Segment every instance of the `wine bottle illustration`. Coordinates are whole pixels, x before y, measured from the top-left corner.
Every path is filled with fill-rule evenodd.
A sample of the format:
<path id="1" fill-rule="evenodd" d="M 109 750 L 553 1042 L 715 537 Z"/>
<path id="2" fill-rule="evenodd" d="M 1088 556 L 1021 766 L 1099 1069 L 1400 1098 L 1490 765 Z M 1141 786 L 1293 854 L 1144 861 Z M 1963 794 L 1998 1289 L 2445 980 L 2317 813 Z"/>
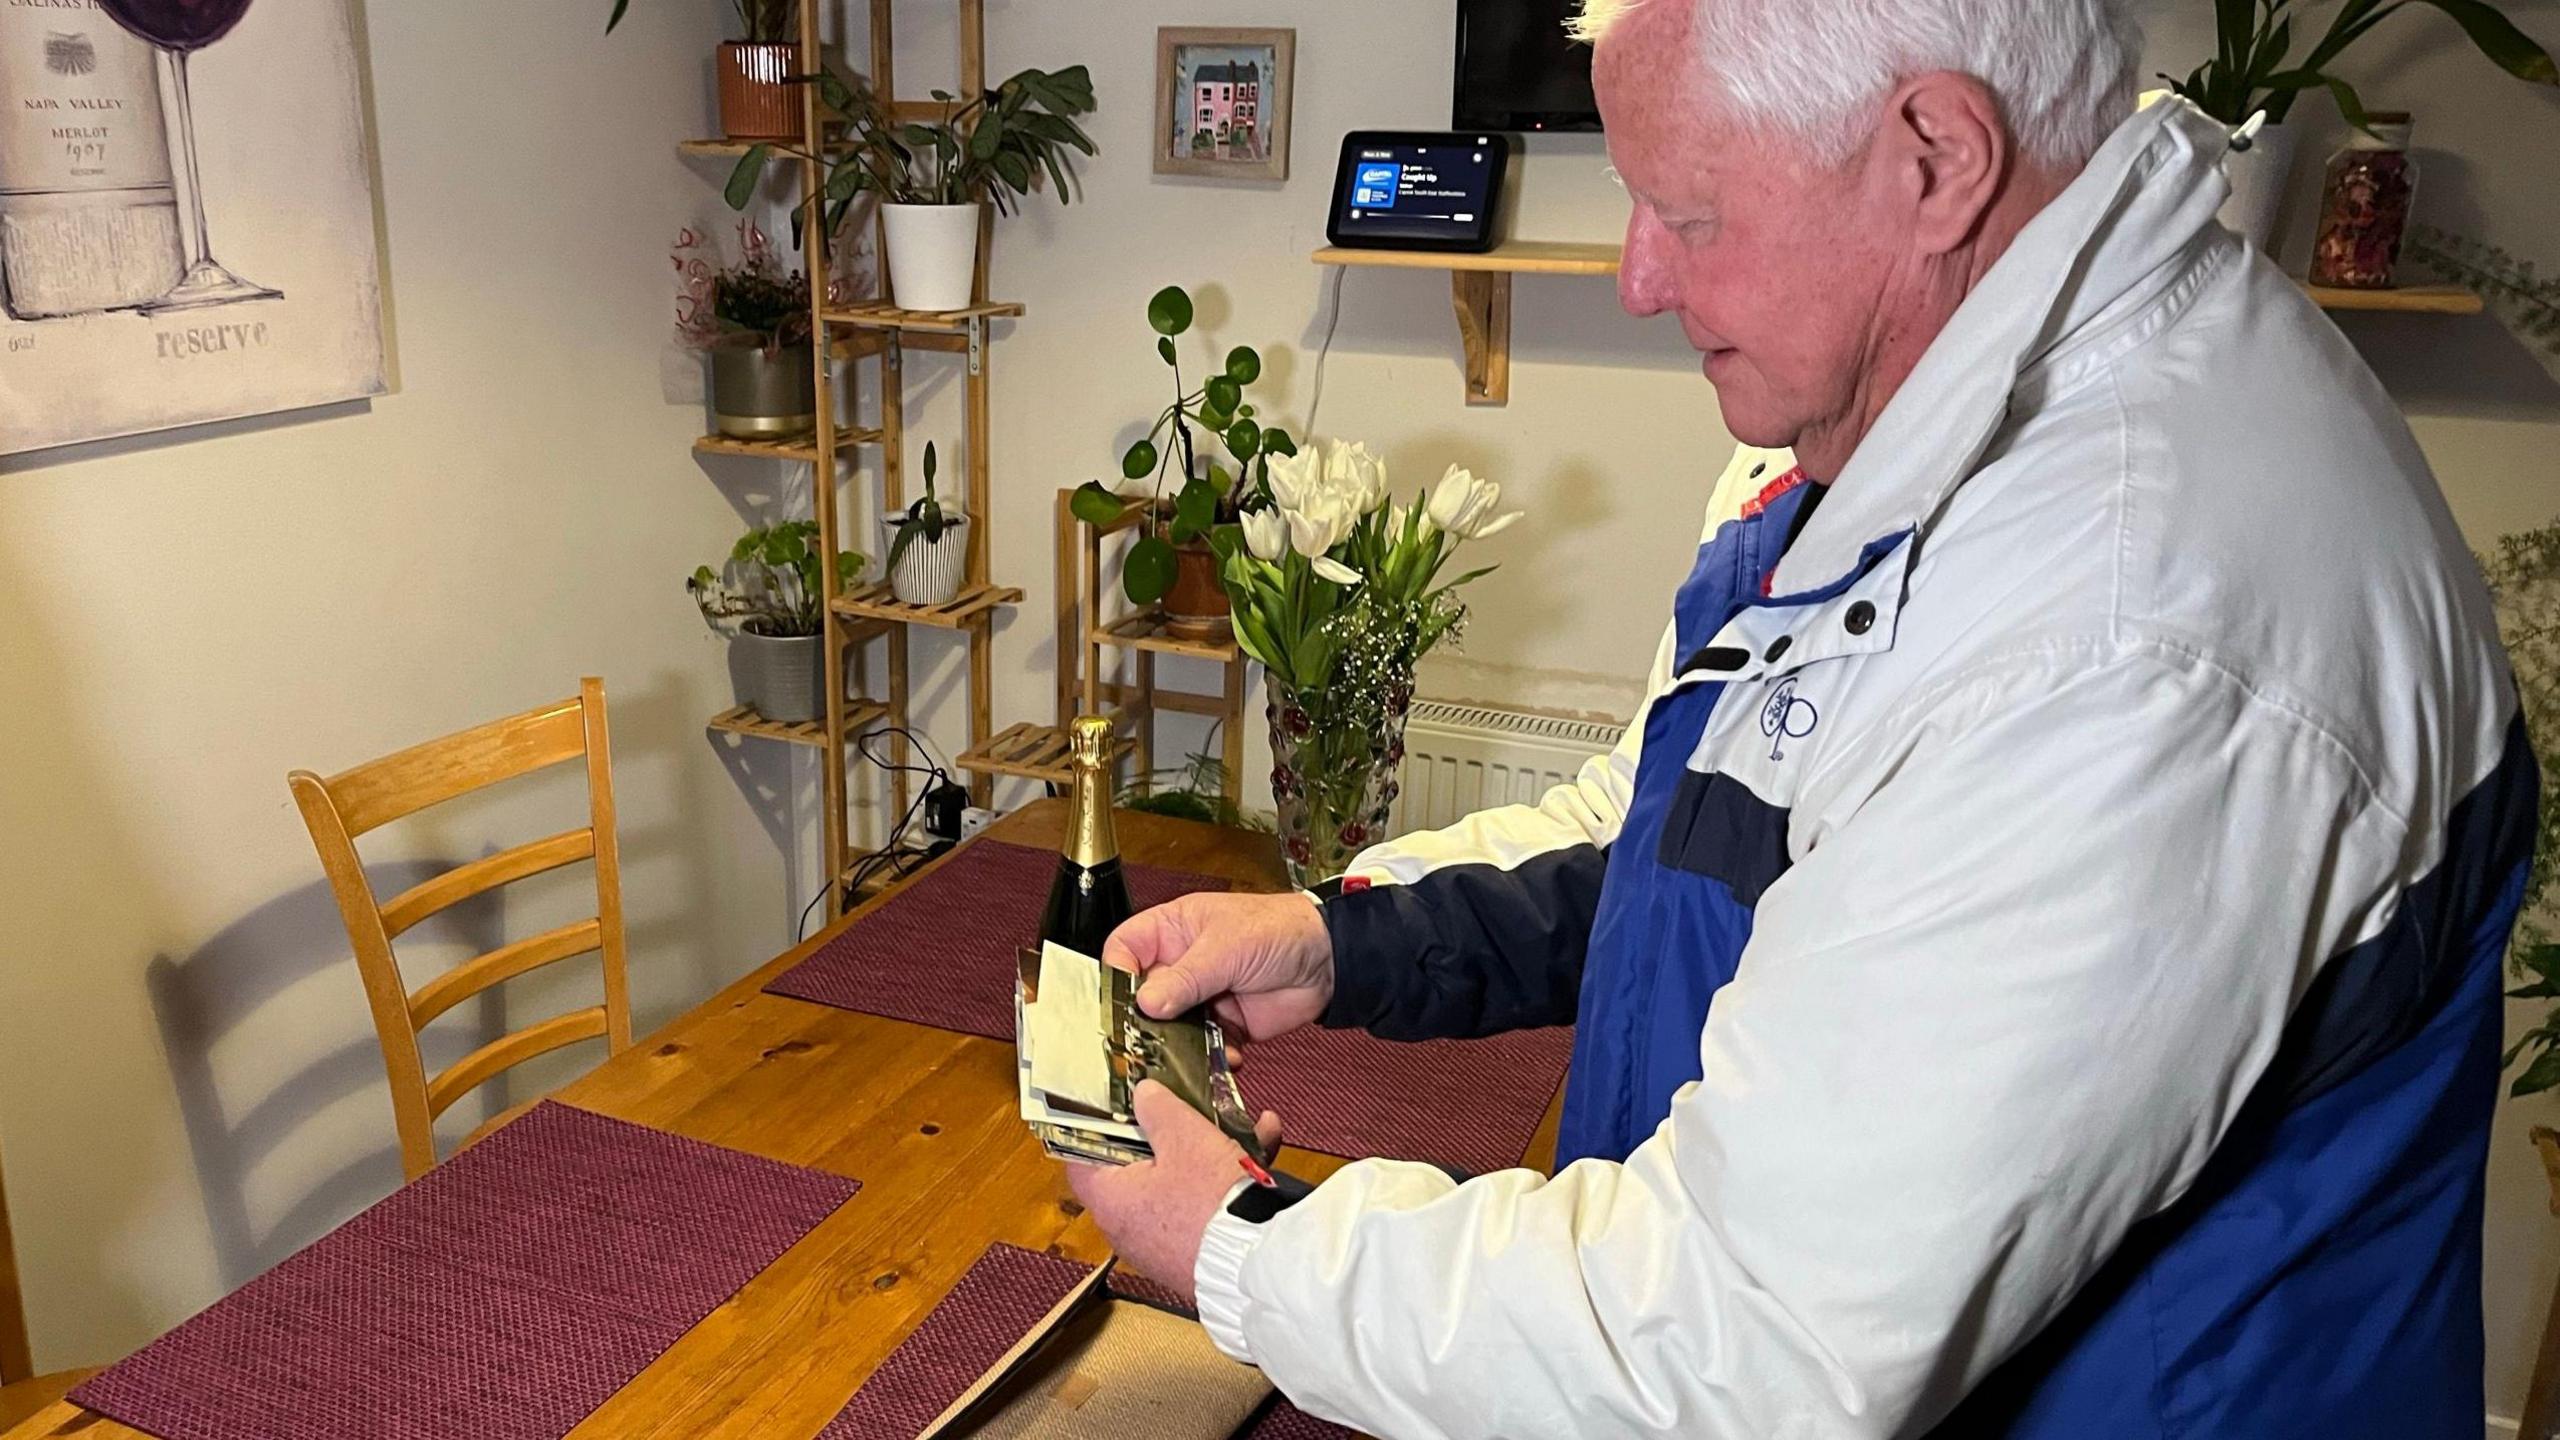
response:
<path id="1" fill-rule="evenodd" d="M 0 7 L 0 215 L 0 299 L 12 320 L 50 320 L 145 306 L 177 285 L 186 266 L 153 47 L 110 22 L 89 0 L 69 5 Z"/>
<path id="2" fill-rule="evenodd" d="M 105 11 L 132 34 L 161 48 L 167 58 L 170 100 L 176 112 L 180 154 L 191 213 L 190 264 L 178 284 L 143 308 L 154 311 L 182 309 L 280 297 L 282 292 L 239 278 L 214 257 L 209 237 L 188 68 L 193 54 L 228 35 L 246 14 L 252 0 L 96 0 Z"/>

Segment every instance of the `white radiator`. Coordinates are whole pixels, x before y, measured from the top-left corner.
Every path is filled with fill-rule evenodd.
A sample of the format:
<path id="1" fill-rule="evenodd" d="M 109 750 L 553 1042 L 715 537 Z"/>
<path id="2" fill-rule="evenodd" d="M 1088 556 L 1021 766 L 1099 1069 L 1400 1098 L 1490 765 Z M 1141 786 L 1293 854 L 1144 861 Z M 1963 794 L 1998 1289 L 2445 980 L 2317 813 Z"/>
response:
<path id="1" fill-rule="evenodd" d="M 1534 803 L 1549 789 L 1572 778 L 1585 762 L 1616 747 L 1624 728 L 1618 725 L 1493 708 L 1424 700 L 1415 702 L 1408 724 L 1400 793 L 1391 822 L 1391 834 L 1442 827 L 1478 810 L 1516 803 Z"/>

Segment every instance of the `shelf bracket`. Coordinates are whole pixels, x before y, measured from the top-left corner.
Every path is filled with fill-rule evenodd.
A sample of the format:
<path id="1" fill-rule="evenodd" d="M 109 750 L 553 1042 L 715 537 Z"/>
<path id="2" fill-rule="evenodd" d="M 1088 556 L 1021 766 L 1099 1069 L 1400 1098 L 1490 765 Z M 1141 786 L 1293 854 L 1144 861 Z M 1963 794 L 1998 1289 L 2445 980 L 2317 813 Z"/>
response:
<path id="1" fill-rule="evenodd" d="M 1467 405 L 1481 408 L 1508 405 L 1513 274 L 1507 271 L 1460 271 L 1452 271 L 1453 300 L 1462 340 Z"/>
<path id="2" fill-rule="evenodd" d="M 982 316 L 970 317 L 967 326 L 968 354 L 968 374 L 972 377 L 978 377 L 984 374 L 984 348 L 986 344 L 989 320 Z"/>

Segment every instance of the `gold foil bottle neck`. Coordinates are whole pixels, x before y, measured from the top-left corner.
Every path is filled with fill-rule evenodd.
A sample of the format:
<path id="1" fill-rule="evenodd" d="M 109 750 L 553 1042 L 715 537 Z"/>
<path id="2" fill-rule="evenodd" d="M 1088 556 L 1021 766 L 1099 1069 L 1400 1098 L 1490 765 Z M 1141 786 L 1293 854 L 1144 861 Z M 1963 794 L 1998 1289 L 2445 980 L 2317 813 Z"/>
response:
<path id="1" fill-rule="evenodd" d="M 1111 762 L 1115 739 L 1113 723 L 1105 717 L 1089 716 L 1076 718 L 1068 732 L 1073 768 L 1072 811 L 1064 856 L 1075 864 L 1092 868 L 1119 855 L 1111 806 Z"/>

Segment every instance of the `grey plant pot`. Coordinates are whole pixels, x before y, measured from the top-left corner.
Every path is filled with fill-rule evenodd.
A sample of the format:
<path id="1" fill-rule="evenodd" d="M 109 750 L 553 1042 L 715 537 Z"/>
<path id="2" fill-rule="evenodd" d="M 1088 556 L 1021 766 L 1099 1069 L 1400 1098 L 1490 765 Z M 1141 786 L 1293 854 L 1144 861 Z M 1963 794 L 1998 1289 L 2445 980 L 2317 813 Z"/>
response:
<path id="1" fill-rule="evenodd" d="M 751 337 L 729 337 L 711 351 L 713 420 L 720 434 L 736 439 L 767 440 L 794 438 L 812 431 L 816 422 L 813 348 L 806 343 L 768 352 Z"/>
<path id="2" fill-rule="evenodd" d="M 734 638 L 731 652 L 733 679 L 740 702 L 754 707 L 766 720 L 785 723 L 810 722 L 824 718 L 823 636 L 769 637 L 742 632 Z"/>

